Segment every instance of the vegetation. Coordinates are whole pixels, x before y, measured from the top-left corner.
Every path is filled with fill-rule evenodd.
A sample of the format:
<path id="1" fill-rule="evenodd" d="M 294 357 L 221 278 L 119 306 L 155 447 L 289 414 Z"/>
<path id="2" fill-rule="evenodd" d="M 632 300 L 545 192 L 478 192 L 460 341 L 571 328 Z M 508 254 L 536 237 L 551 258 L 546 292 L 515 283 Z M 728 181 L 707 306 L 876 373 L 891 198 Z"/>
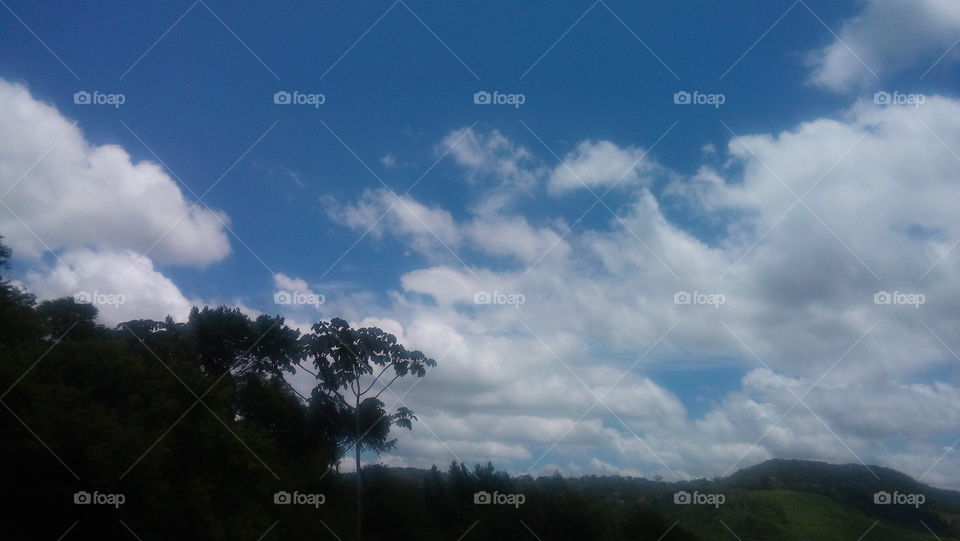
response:
<path id="1" fill-rule="evenodd" d="M 370 465 L 360 469 L 360 449 L 381 453 L 393 450 L 392 427 L 412 428 L 415 414 L 404 407 L 389 412 L 379 396 L 397 377 L 422 377 L 433 361 L 420 352 L 409 351 L 380 329 L 353 329 L 341 319 L 317 323 L 305 337 L 275 316 L 250 317 L 228 307 L 193 309 L 187 322 L 137 320 L 109 329 L 97 324 L 95 307 L 65 299 L 39 302 L 0 276 L 0 456 L 10 492 L 3 539 L 301 539 L 470 539 L 685 540 L 738 538 L 742 540 L 859 539 L 910 540 L 932 538 L 927 528 L 943 539 L 960 539 L 960 493 L 930 488 L 892 470 L 796 461 L 770 461 L 722 479 L 676 483 L 621 477 L 512 477 L 488 464 L 471 468 L 456 461 L 446 469 L 417 470 Z M 876 490 L 925 494 L 923 507 L 872 504 Z M 676 491 L 724 494 L 722 506 L 680 505 L 673 502 Z M 317 384 L 310 396 L 302 396 L 284 378 L 299 368 L 314 375 Z M 113 505 L 74 503 L 83 494 L 114 496 Z M 340 473 L 336 466 L 351 453 L 361 475 Z M 0 265 L 10 253 L 0 244 Z M 501 499 L 483 505 L 484 493 Z"/>

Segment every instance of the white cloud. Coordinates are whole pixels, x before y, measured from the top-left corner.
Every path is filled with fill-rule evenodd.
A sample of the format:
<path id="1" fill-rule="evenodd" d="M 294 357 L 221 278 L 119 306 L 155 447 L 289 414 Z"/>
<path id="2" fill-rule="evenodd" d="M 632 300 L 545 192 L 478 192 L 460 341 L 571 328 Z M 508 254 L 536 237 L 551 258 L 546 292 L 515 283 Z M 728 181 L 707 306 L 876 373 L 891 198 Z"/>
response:
<path id="1" fill-rule="evenodd" d="M 380 161 L 386 169 L 391 169 L 396 168 L 400 165 L 397 159 L 392 153 L 389 153 L 381 157 Z"/>
<path id="2" fill-rule="evenodd" d="M 440 208 L 427 206 L 406 195 L 398 195 L 386 189 L 365 190 L 357 204 L 342 205 L 332 200 L 326 200 L 327 213 L 333 219 L 347 226 L 370 234 L 378 238 L 387 233 L 408 240 L 414 249 L 423 253 L 430 253 L 446 245 L 457 246 L 460 242 L 461 236 L 450 213 Z"/>
<path id="3" fill-rule="evenodd" d="M 101 252 L 88 249 L 74 249 L 61 254 L 58 261 L 52 268 L 28 272 L 25 281 L 29 289 L 41 298 L 46 299 L 85 294 L 93 300 L 99 311 L 98 319 L 107 326 L 134 319 L 145 318 L 160 320 L 169 315 L 178 321 L 185 321 L 192 306 L 200 302 L 187 299 L 173 282 L 155 269 L 151 260 L 128 250 L 120 252 Z"/>
<path id="4" fill-rule="evenodd" d="M 274 273 L 274 285 L 276 289 L 288 291 L 301 292 L 310 292 L 310 289 L 306 281 L 302 279 L 290 277 L 282 273 Z"/>
<path id="5" fill-rule="evenodd" d="M 582 142 L 564 160 L 589 186 L 610 186 L 625 172 L 625 200 L 605 224 L 576 227 L 563 237 L 565 216 L 538 222 L 511 205 L 517 187 L 565 192 L 582 186 L 563 165 L 547 175 L 535 157 L 499 133 L 465 135 L 452 154 L 470 181 L 504 187 L 510 196 L 493 203 L 485 196 L 459 221 L 450 210 L 382 190 L 367 190 L 355 204 L 327 207 L 331 217 L 356 230 L 398 239 L 427 258 L 424 267 L 403 272 L 384 306 L 370 293 L 346 294 L 305 317 L 294 309 L 291 324 L 305 330 L 305 320 L 341 315 L 358 325 L 377 325 L 440 361 L 422 381 L 403 381 L 383 397 L 388 406 L 415 383 L 418 387 L 402 400 L 419 414 L 423 426 L 398 433 L 400 447 L 384 461 L 403 465 L 492 460 L 514 471 L 557 469 L 570 473 L 623 471 L 668 478 L 713 475 L 777 455 L 851 462 L 859 457 L 921 475 L 933 464 L 927 481 L 957 487 L 960 464 L 941 442 L 960 419 L 958 382 L 944 374 L 960 345 L 954 337 L 960 315 L 954 300 L 960 288 L 960 254 L 950 250 L 960 233 L 953 208 L 960 197 L 954 148 L 960 148 L 960 102 L 931 96 L 921 108 L 880 107 L 860 102 L 838 118 L 820 118 L 781 133 L 739 136 L 718 152 L 722 167 L 701 167 L 691 180 L 674 182 L 658 199 L 646 180 L 661 169 L 647 161 L 632 169 L 642 150 L 603 142 Z M 124 295 L 125 303 L 100 309 L 109 324 L 137 317 L 184 317 L 192 302 L 146 258 L 137 258 L 137 235 L 111 236 L 72 205 L 33 195 L 32 203 L 18 202 L 32 228 L 44 211 L 72 216 L 84 236 L 59 238 L 60 262 L 30 272 L 24 281 L 44 298 L 87 292 Z M 115 179 L 127 180 L 120 203 L 134 208 L 143 202 L 128 194 L 145 181 L 123 175 L 144 166 L 154 184 L 171 183 L 148 198 L 179 192 L 156 166 L 124 164 L 122 149 L 91 149 L 81 141 L 79 156 L 51 151 L 54 164 L 86 164 L 77 178 L 93 177 L 92 199 Z M 686 386 L 682 397 L 658 375 L 667 369 L 694 371 L 705 366 L 744 374 L 740 381 L 709 395 L 696 388 L 714 384 L 708 379 Z M 719 226 L 717 238 L 707 243 L 666 218 L 660 204 L 668 199 Z M 162 253 L 166 261 L 199 264 L 223 257 L 196 252 L 213 239 L 199 220 L 189 227 L 203 239 L 180 244 L 176 235 Z M 878 290 L 925 293 L 927 302 L 920 307 L 872 304 Z M 20 138 L 5 134 L 7 156 L 17 156 L 18 144 L 37 156 L 38 141 L 53 141 L 27 129 Z M 473 304 L 474 294 L 481 290 L 523 294 L 523 305 Z M 678 290 L 725 295 L 721 306 L 673 304 Z M 41 164 L 12 193 L 57 187 Z M 275 289 L 311 292 L 309 282 L 279 272 L 273 276 Z M 458 251 L 471 267 L 435 259 L 447 250 L 440 242 Z M 37 110 L 69 127 L 53 110 L 17 96 L 27 110 Z M 99 151 L 113 156 L 110 176 L 92 162 Z M 0 178 L 9 179 L 16 168 L 0 160 Z M 16 236 L 29 255 L 30 236 Z M 305 391 L 311 382 L 301 374 L 296 384 Z M 693 404 L 705 402 L 705 413 L 694 413 Z M 793 406 L 795 393 L 810 405 Z"/>
<path id="6" fill-rule="evenodd" d="M 133 163 L 125 150 L 115 145 L 96 146 L 87 142 L 79 130 L 53 107 L 34 99 L 24 86 L 0 80 L 0 192 L 7 207 L 0 210 L 0 227 L 17 257 L 37 257 L 45 251 L 84 246 L 107 250 L 151 250 L 149 256 L 159 262 L 201 266 L 223 259 L 231 250 L 221 222 L 226 216 L 191 204 L 184 197 L 176 183 L 157 164 L 150 162 Z"/>
<path id="7" fill-rule="evenodd" d="M 224 259 L 231 249 L 223 227 L 227 216 L 190 204 L 174 181 L 158 165 L 151 162 L 132 163 L 127 151 L 116 145 L 97 146 L 86 141 L 79 128 L 52 107 L 33 98 L 25 86 L 0 80 L 0 192 L 5 206 L 0 209 L 0 228 L 15 257 L 32 263 L 24 282 L 40 299 L 68 296 L 89 296 L 98 305 L 100 322 L 110 325 L 136 318 L 161 319 L 168 315 L 183 321 L 196 300 L 188 300 L 176 285 L 154 266 L 159 263 L 201 266 Z M 48 249 L 54 251 L 55 261 L 45 264 L 40 258 Z"/>
<path id="8" fill-rule="evenodd" d="M 537 182 L 540 171 L 535 167 L 536 161 L 531 153 L 524 147 L 514 143 L 497 130 L 485 133 L 469 128 L 462 128 L 450 132 L 437 147 L 438 152 L 448 151 L 455 161 L 469 172 L 469 179 L 474 180 L 480 175 L 493 175 L 497 181 L 525 187 L 529 187 Z"/>
<path id="9" fill-rule="evenodd" d="M 594 188 L 600 186 L 612 186 L 620 184 L 629 184 L 648 179 L 650 174 L 657 170 L 657 166 L 646 158 L 644 149 L 631 147 L 621 148 L 608 141 L 584 141 L 579 144 L 575 150 L 567 154 L 562 162 L 550 173 L 549 184 L 550 192 L 559 193 L 582 188 Z"/>
<path id="10" fill-rule="evenodd" d="M 955 43 L 960 30 L 960 4 L 952 0 L 867 0 L 860 14 L 842 24 L 837 40 L 812 56 L 814 69 L 810 79 L 814 84 L 835 91 L 847 91 L 879 82 L 877 76 L 882 77 L 909 69 L 919 69 L 918 76 L 929 68 Z M 956 54 L 949 54 L 942 62 L 949 62 L 956 59 Z"/>
<path id="11" fill-rule="evenodd" d="M 534 155 L 525 147 L 515 143 L 496 130 L 485 132 L 469 128 L 460 128 L 449 133 L 435 149 L 438 154 L 448 152 L 455 162 L 464 169 L 468 183 L 482 187 L 483 195 L 475 204 L 474 210 L 479 214 L 495 214 L 511 206 L 524 196 L 530 196 L 531 192 L 547 173 L 546 169 Z"/>
<path id="12" fill-rule="evenodd" d="M 402 287 L 408 291 L 432 296 L 439 303 L 448 305 L 458 301 L 471 301 L 474 294 L 480 289 L 476 279 L 465 272 L 444 266 L 424 269 L 420 269 L 404 274 L 401 278 Z"/>
<path id="13" fill-rule="evenodd" d="M 524 218 L 477 210 L 473 219 L 464 223 L 456 222 L 451 213 L 438 207 L 430 207 L 409 196 L 398 196 L 384 189 L 365 191 L 356 204 L 341 204 L 327 200 L 328 215 L 333 219 L 359 232 L 366 232 L 378 238 L 388 235 L 405 240 L 412 249 L 431 258 L 450 257 L 450 252 L 463 247 L 494 256 L 502 256 L 529 263 L 545 255 L 560 256 L 570 248 L 563 240 L 561 234 L 548 227 L 537 228 L 529 224 Z"/>
<path id="14" fill-rule="evenodd" d="M 488 254 L 498 256 L 511 256 L 525 263 L 531 263 L 549 252 L 550 255 L 559 256 L 565 254 L 569 247 L 562 239 L 561 235 L 550 228 L 534 228 L 524 218 L 516 217 L 483 216 L 466 225 L 467 233 L 474 247 Z"/>
<path id="15" fill-rule="evenodd" d="M 935 411 L 958 408 L 958 384 L 943 372 L 956 362 L 947 348 L 960 350 L 952 330 L 960 324 L 960 312 L 952 301 L 960 290 L 960 254 L 948 251 L 960 234 L 953 207 L 960 197 L 956 174 L 960 164 L 950 149 L 960 147 L 960 102 L 932 96 L 920 109 L 856 104 L 839 117 L 813 120 L 782 133 L 736 137 L 720 153 L 721 168 L 703 166 L 688 182 L 675 182 L 661 197 L 719 225 L 719 238 L 707 244 L 664 217 L 660 202 L 644 182 L 634 182 L 607 228 L 579 226 L 564 238 L 559 256 L 541 259 L 532 269 L 530 259 L 555 232 L 505 211 L 450 224 L 462 242 L 487 239 L 488 245 L 463 253 L 473 272 L 456 265 L 430 265 L 403 274 L 392 304 L 377 314 L 400 326 L 406 344 L 440 358 L 440 363 L 404 400 L 439 437 L 467 460 L 501 459 L 507 468 L 521 473 L 549 449 L 551 436 L 566 435 L 534 469 L 557 467 L 569 473 L 600 471 L 612 464 L 667 478 L 720 474 L 774 456 L 886 464 L 919 476 L 939 459 L 956 416 Z M 697 385 L 712 386 L 710 379 L 686 386 L 683 400 L 655 374 L 667 369 L 696 372 L 705 367 L 745 373 L 739 384 L 701 395 Z M 402 437 L 395 461 L 421 465 L 454 459 L 429 431 L 418 429 Z M 920 307 L 873 304 L 873 293 L 882 290 L 925 293 L 927 301 Z M 473 305 L 472 294 L 481 289 L 525 294 L 523 306 Z M 610 178 L 607 162 L 585 159 L 597 145 L 584 142 L 572 158 L 589 178 Z M 674 292 L 722 293 L 727 301 L 718 307 L 673 304 Z M 956 487 L 960 463 L 948 454 L 925 480 Z M 471 256 L 496 254 L 498 250 L 515 255 L 509 262 L 479 260 Z M 636 155 L 636 149 L 606 148 L 609 155 Z M 693 404 L 707 402 L 706 413 L 693 414 Z M 810 405 L 793 406 L 795 393 Z M 603 402 L 585 412 L 599 395 Z"/>

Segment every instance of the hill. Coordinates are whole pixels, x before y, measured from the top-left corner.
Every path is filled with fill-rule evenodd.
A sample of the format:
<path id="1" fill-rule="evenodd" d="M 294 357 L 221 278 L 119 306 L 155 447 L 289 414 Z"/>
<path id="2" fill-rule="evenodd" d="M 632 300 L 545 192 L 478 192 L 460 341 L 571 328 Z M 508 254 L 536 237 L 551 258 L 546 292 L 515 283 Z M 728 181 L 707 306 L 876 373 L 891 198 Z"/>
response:
<path id="1" fill-rule="evenodd" d="M 764 540 L 911 540 L 933 539 L 932 532 L 944 540 L 960 540 L 960 493 L 923 484 L 900 472 L 887 468 L 849 464 L 837 465 L 813 461 L 776 459 L 743 469 L 725 478 L 668 483 L 639 478 L 585 476 L 580 478 L 542 477 L 535 479 L 527 477 L 511 478 L 489 466 L 475 468 L 472 472 L 454 462 L 449 471 L 372 467 L 364 473 L 384 484 L 380 489 L 431 493 L 430 486 L 446 495 L 442 508 L 445 516 L 477 522 L 468 538 L 512 538 L 528 527 L 543 539 L 565 539 L 577 531 L 577 538 L 639 539 Z M 525 493 L 526 502 L 518 509 L 488 509 L 463 503 L 477 490 Z M 922 495 L 922 504 L 875 503 L 875 494 Z M 677 503 L 677 493 L 697 495 L 702 499 L 715 498 L 714 504 Z"/>

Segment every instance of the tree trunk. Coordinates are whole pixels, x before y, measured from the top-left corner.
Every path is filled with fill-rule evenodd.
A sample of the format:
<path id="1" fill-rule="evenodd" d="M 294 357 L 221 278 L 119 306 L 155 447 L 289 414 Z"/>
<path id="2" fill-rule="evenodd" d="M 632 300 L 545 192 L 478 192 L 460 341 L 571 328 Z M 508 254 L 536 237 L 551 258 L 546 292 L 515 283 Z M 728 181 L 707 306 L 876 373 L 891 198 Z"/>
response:
<path id="1" fill-rule="evenodd" d="M 359 398 L 358 396 L 355 411 L 355 427 L 356 431 L 355 450 L 356 475 L 357 479 L 357 540 L 362 540 L 362 483 L 360 457 L 360 423 Z"/>

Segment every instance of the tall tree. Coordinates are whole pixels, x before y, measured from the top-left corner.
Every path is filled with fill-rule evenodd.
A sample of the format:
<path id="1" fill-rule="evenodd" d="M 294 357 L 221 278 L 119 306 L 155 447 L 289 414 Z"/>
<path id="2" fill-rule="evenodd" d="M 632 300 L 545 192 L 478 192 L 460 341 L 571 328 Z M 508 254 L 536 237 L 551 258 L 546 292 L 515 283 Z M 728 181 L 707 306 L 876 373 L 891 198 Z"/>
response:
<path id="1" fill-rule="evenodd" d="M 396 439 L 388 439 L 391 427 L 396 425 L 410 430 L 416 417 L 413 411 L 401 406 L 389 414 L 379 397 L 399 378 L 409 375 L 424 377 L 427 367 L 436 367 L 436 361 L 419 351 L 408 351 L 393 335 L 373 327 L 354 329 L 343 319 L 336 318 L 327 322 L 322 320 L 312 327 L 313 334 L 305 335 L 305 353 L 313 359 L 318 383 L 313 393 L 313 400 L 323 404 L 341 420 L 340 427 L 344 436 L 345 452 L 353 448 L 356 467 L 357 491 L 358 539 L 362 532 L 362 483 L 360 455 L 363 450 L 372 450 L 378 454 L 395 448 Z"/>

